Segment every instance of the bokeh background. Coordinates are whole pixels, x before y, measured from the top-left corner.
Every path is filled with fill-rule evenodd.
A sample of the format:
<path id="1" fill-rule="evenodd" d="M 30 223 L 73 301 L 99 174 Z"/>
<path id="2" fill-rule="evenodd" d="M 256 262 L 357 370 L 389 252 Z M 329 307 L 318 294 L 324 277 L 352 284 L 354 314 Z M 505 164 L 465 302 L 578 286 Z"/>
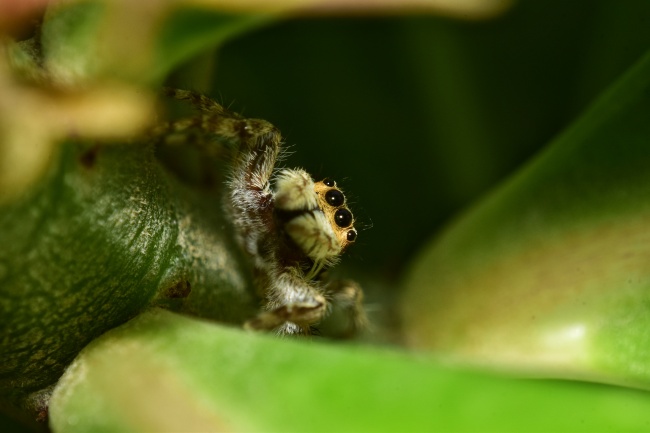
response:
<path id="1" fill-rule="evenodd" d="M 358 242 L 345 259 L 356 267 L 377 272 L 395 283 L 411 258 L 452 217 L 525 162 L 572 121 L 650 46 L 650 2 L 644 0 L 602 1 L 523 0 L 501 16 L 487 21 L 468 21 L 428 16 L 325 18 L 292 19 L 260 29 L 228 42 L 214 58 L 213 95 L 237 112 L 270 120 L 282 130 L 293 154 L 285 161 L 288 166 L 303 166 L 316 177 L 334 177 L 348 193 L 362 230 Z"/>

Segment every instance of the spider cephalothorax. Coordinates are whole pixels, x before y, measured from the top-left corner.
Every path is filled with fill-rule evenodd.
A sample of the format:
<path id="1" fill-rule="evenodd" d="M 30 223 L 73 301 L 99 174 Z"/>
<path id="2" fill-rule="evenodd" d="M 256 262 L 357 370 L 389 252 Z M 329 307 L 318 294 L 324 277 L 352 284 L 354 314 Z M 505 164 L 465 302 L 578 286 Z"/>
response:
<path id="1" fill-rule="evenodd" d="M 297 248 L 305 254 L 313 263 L 307 275 L 308 280 L 317 276 L 321 270 L 334 264 L 342 252 L 356 239 L 357 233 L 353 226 L 354 218 L 347 206 L 344 194 L 337 188 L 335 182 L 329 179 L 314 183 L 310 176 L 302 170 L 283 170 L 280 174 L 276 183 L 275 202 L 275 209 L 286 232 Z"/>
<path id="2" fill-rule="evenodd" d="M 156 133 L 166 137 L 184 135 L 201 136 L 208 145 L 225 147 L 229 152 L 230 172 L 226 208 L 231 217 L 240 243 L 252 262 L 257 290 L 265 300 L 264 310 L 257 316 L 246 322 L 245 327 L 252 329 L 274 329 L 283 334 L 309 334 L 313 326 L 326 316 L 330 303 L 338 303 L 350 314 L 352 328 L 361 328 L 365 322 L 365 315 L 361 306 L 362 292 L 356 283 L 349 281 L 327 281 L 323 272 L 336 263 L 340 255 L 357 237 L 353 215 L 347 206 L 345 196 L 333 180 L 327 179 L 316 183 L 307 172 L 301 169 L 284 169 L 276 172 L 275 166 L 281 149 L 282 140 L 279 131 L 265 120 L 248 119 L 226 110 L 216 102 L 202 95 L 185 90 L 165 89 L 168 95 L 181 100 L 187 100 L 200 111 L 197 116 L 168 123 L 160 127 Z"/>

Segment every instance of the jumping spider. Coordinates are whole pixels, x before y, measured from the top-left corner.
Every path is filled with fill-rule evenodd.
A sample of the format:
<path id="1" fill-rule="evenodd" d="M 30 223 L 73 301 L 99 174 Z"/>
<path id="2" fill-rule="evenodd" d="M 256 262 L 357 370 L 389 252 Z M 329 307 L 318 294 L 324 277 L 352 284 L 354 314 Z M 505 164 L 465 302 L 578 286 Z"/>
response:
<path id="1" fill-rule="evenodd" d="M 245 329 L 275 330 L 280 334 L 311 334 L 316 324 L 327 315 L 333 304 L 345 310 L 350 319 L 352 333 L 365 326 L 366 317 L 361 304 L 363 296 L 360 287 L 352 281 L 326 281 L 325 271 L 336 263 L 340 255 L 358 238 L 353 215 L 347 206 L 345 195 L 330 178 L 315 183 L 307 172 L 301 169 L 276 169 L 276 163 L 281 153 L 282 138 L 278 129 L 266 121 L 258 119 L 248 119 L 228 111 L 210 98 L 190 91 L 165 88 L 166 95 L 179 100 L 188 101 L 198 112 L 195 116 L 167 123 L 158 128 L 156 134 L 168 141 L 189 136 L 201 137 L 226 151 L 230 172 L 226 195 L 226 210 L 233 221 L 239 243 L 251 260 L 256 288 L 265 301 L 263 311 L 245 323 Z"/>

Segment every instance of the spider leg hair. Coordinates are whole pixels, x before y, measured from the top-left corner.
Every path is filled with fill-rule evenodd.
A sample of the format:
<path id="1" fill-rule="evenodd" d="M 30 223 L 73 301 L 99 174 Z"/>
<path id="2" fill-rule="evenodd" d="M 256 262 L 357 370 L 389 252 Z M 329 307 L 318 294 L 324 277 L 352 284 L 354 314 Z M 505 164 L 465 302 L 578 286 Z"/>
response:
<path id="1" fill-rule="evenodd" d="M 229 209 L 239 233 L 262 233 L 266 230 L 270 218 L 272 194 L 269 181 L 274 172 L 274 168 L 282 147 L 282 138 L 279 130 L 267 121 L 259 119 L 248 119 L 229 111 L 208 97 L 188 90 L 165 88 L 163 93 L 173 98 L 189 102 L 200 114 L 192 118 L 178 120 L 162 126 L 175 132 L 197 129 L 214 138 L 212 145 L 226 147 L 230 153 L 231 167 L 229 182 L 230 204 Z M 254 236 L 246 242 L 245 248 L 252 254 L 256 254 L 255 245 L 259 236 Z"/>
<path id="2" fill-rule="evenodd" d="M 245 323 L 244 328 L 249 329 L 263 329 L 268 330 L 278 328 L 278 333 L 309 334 L 311 324 L 319 322 L 325 315 L 328 309 L 328 304 L 326 299 L 319 289 L 309 284 L 292 270 L 286 270 L 278 273 L 271 284 L 271 291 L 267 310 Z"/>
<path id="3" fill-rule="evenodd" d="M 283 169 L 277 175 L 275 185 L 275 208 L 285 211 L 297 211 L 301 210 L 308 211 L 314 210 L 318 208 L 318 202 L 314 190 L 314 183 L 312 178 L 306 171 L 299 169 Z"/>

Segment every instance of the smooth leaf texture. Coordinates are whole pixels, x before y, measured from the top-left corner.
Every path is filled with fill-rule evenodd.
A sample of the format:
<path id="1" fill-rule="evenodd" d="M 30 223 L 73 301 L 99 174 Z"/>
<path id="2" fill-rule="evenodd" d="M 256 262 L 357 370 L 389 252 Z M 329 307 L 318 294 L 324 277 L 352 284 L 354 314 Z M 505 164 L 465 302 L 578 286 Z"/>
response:
<path id="1" fill-rule="evenodd" d="M 410 343 L 465 362 L 487 364 L 554 377 L 573 377 L 650 388 L 650 308 L 650 275 L 647 264 L 650 259 L 648 215 L 650 211 L 650 178 L 647 168 L 650 163 L 650 124 L 647 120 L 650 109 L 650 54 L 646 56 L 596 102 L 590 110 L 529 165 L 452 226 L 417 261 L 408 280 L 402 309 Z"/>
<path id="2" fill-rule="evenodd" d="M 650 400 L 645 393 L 619 388 L 565 382 L 521 381 L 448 368 L 391 351 L 368 348 L 305 343 L 231 329 L 157 310 L 143 315 L 93 342 L 70 367 L 55 390 L 50 406 L 51 426 L 55 432 L 115 431 L 127 432 L 156 431 L 285 431 L 339 432 L 384 431 L 453 431 L 544 432 L 641 431 L 650 425 Z"/>

